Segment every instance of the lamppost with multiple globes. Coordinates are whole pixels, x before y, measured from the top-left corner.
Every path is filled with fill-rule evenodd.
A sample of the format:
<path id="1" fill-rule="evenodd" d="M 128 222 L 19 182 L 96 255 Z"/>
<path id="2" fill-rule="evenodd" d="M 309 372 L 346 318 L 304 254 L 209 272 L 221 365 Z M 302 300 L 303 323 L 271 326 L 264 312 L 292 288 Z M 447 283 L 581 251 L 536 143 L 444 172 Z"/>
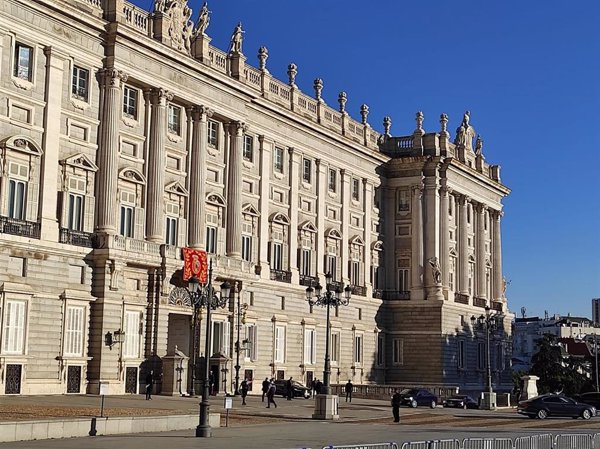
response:
<path id="1" fill-rule="evenodd" d="M 311 306 L 321 306 L 326 308 L 326 335 L 325 358 L 323 377 L 323 390 L 317 393 L 328 395 L 332 394 L 330 383 L 331 368 L 330 363 L 330 307 L 348 306 L 350 300 L 352 290 L 350 286 L 346 286 L 343 290 L 338 286 L 334 292 L 332 283 L 333 277 L 331 273 L 326 273 L 326 288 L 324 292 L 321 285 L 317 284 L 314 289 L 310 285 L 306 290 L 306 299 Z M 313 293 L 315 296 L 313 300 Z"/>
<path id="2" fill-rule="evenodd" d="M 188 288 L 192 296 L 197 299 L 198 307 L 204 307 L 206 310 L 206 327 L 205 350 L 204 378 L 202 389 L 202 398 L 200 403 L 199 418 L 199 424 L 196 428 L 196 437 L 212 437 L 212 431 L 209 420 L 209 413 L 210 409 L 209 400 L 209 396 L 210 368 L 209 361 L 211 345 L 211 310 L 215 309 L 218 307 L 223 308 L 227 303 L 229 292 L 222 291 L 221 297 L 215 294 L 212 283 L 212 259 L 209 264 L 208 275 L 208 281 L 206 285 L 201 286 L 199 281 L 195 276 L 188 280 L 189 285 Z"/>
<path id="3" fill-rule="evenodd" d="M 193 335 L 192 342 L 192 358 L 191 363 L 192 367 L 191 374 L 191 385 L 189 389 L 189 393 L 192 397 L 196 395 L 195 389 L 196 385 L 198 366 L 198 349 L 200 337 L 200 323 L 203 318 L 204 307 L 202 303 L 202 293 L 197 287 L 198 285 L 197 280 L 192 281 L 193 277 L 190 281 L 188 291 L 193 307 L 192 331 Z M 191 290 L 195 288 L 195 292 Z"/>
<path id="4" fill-rule="evenodd" d="M 502 329 L 503 317 L 501 313 L 492 313 L 490 306 L 485 306 L 485 314 L 480 315 L 477 319 L 473 314 L 470 319 L 473 326 L 485 331 L 486 335 L 486 373 L 487 381 L 486 390 L 483 394 L 482 408 L 485 409 L 492 410 L 496 408 L 496 400 L 492 385 L 490 351 L 490 335 L 494 333 L 497 329 Z"/>

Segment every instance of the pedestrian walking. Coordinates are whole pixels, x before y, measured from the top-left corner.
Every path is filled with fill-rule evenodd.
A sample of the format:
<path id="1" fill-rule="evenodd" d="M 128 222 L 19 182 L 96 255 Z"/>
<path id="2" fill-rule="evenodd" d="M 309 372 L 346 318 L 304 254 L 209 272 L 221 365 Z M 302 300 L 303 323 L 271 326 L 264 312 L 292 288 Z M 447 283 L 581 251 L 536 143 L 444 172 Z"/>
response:
<path id="1" fill-rule="evenodd" d="M 345 386 L 345 391 L 346 395 L 345 400 L 347 402 L 351 402 L 352 399 L 353 385 L 352 383 L 349 379 Z"/>
<path id="2" fill-rule="evenodd" d="M 399 412 L 401 400 L 401 396 L 397 389 L 394 389 L 394 393 L 391 399 L 391 403 L 393 412 L 394 422 L 399 422 L 400 420 Z"/>
<path id="3" fill-rule="evenodd" d="M 268 378 L 266 377 L 264 381 L 262 383 L 262 395 L 261 402 L 264 402 L 265 398 L 265 396 L 267 393 L 269 389 L 270 383 Z"/>
<path id="4" fill-rule="evenodd" d="M 317 386 L 317 383 L 318 379 L 316 378 L 314 379 L 313 379 L 310 386 L 311 386 L 312 390 L 312 396 L 314 397 L 317 392 L 316 390 Z"/>
<path id="5" fill-rule="evenodd" d="M 271 378 L 268 391 L 267 392 L 267 398 L 268 404 L 266 408 L 270 408 L 270 407 L 271 402 L 277 409 L 277 405 L 274 400 L 274 396 L 276 391 L 276 387 L 275 385 L 274 378 Z"/>
<path id="6" fill-rule="evenodd" d="M 240 388 L 240 392 L 242 399 L 242 405 L 246 405 L 246 397 L 248 393 L 249 387 L 248 383 L 246 379 L 244 379 L 241 383 Z"/>
<path id="7" fill-rule="evenodd" d="M 147 400 L 151 400 L 152 398 L 153 380 L 153 370 L 150 370 L 147 374 L 145 380 L 145 399 Z"/>
<path id="8" fill-rule="evenodd" d="M 323 384 L 321 380 L 317 380 L 315 387 L 315 390 L 316 394 L 321 394 L 322 392 Z"/>
<path id="9" fill-rule="evenodd" d="M 286 392 L 287 400 L 292 400 L 293 398 L 293 388 L 292 377 L 290 377 L 288 381 L 286 383 Z"/>

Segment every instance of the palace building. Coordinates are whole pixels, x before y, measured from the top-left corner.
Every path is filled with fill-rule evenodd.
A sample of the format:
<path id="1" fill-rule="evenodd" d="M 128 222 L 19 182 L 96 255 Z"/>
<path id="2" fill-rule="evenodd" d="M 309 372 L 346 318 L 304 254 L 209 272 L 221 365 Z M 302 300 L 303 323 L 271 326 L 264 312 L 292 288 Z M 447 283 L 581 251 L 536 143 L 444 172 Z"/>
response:
<path id="1" fill-rule="evenodd" d="M 331 308 L 330 351 L 333 383 L 441 386 L 477 392 L 486 388 L 486 362 L 491 363 L 494 389 L 511 390 L 510 314 L 504 293 L 501 248 L 502 199 L 510 192 L 501 182 L 499 165 L 489 165 L 467 111 L 452 140 L 445 113 L 428 132 L 421 112 L 405 137 L 391 135 L 391 118 L 384 117 L 382 134 L 370 127 L 367 104 L 360 107 L 360 121 L 351 117 L 342 91 L 334 108 L 322 100 L 323 80 L 316 79 L 310 96 L 296 86 L 297 67 L 290 63 L 286 82 L 275 79 L 267 69 L 268 49 L 259 48 L 256 69 L 246 58 L 255 52 L 244 47 L 241 26 L 235 28 L 228 51 L 211 46 L 208 9 L 194 14 L 185 0 L 160 0 L 151 13 L 122 0 L 7 0 L 0 2 L 0 394 L 138 393 L 152 369 L 157 393 L 178 395 L 199 387 L 200 377 L 194 370 L 208 359 L 216 392 L 233 392 L 235 377 L 253 379 L 255 393 L 264 377 L 293 378 L 308 383 L 322 376 L 327 329 L 324 308 L 308 304 L 305 289 L 324 282 L 330 272 L 332 289 L 351 287 L 350 304 Z M 211 281 L 217 295 L 223 281 L 233 285 L 234 294 L 210 315 L 211 351 L 205 355 L 206 315 L 195 306 L 182 276 L 182 247 L 206 250 L 213 269 Z M 491 337 L 490 359 L 485 359 L 485 336 L 470 320 L 485 313 L 486 306 L 503 318 Z"/>

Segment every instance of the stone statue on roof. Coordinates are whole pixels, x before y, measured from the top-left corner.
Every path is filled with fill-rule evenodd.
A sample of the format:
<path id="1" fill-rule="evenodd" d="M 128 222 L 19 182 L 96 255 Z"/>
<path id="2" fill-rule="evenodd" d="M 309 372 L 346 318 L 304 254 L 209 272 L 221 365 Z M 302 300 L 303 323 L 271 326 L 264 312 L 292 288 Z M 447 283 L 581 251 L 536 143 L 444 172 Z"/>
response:
<path id="1" fill-rule="evenodd" d="M 232 53 L 242 53 L 242 49 L 243 35 L 244 31 L 243 31 L 241 22 L 239 22 L 232 33 L 229 52 Z"/>
<path id="2" fill-rule="evenodd" d="M 210 21 L 210 12 L 207 5 L 206 0 L 200 10 L 198 20 L 195 27 L 194 32 L 194 36 L 198 36 L 205 35 L 206 29 L 208 28 Z"/>
<path id="3" fill-rule="evenodd" d="M 473 151 L 473 139 L 475 135 L 475 131 L 473 127 L 469 124 L 470 118 L 470 112 L 467 110 L 463 116 L 463 120 L 461 124 L 456 131 L 456 138 L 454 142 L 456 146 L 463 146 L 465 149 Z"/>

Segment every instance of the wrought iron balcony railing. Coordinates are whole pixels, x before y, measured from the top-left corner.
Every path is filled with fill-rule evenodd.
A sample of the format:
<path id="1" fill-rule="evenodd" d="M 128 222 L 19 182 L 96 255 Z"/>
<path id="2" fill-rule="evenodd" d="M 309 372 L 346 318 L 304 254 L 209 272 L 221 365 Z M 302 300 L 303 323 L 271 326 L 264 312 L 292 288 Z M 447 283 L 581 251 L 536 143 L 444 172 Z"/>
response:
<path id="1" fill-rule="evenodd" d="M 92 248 L 93 244 L 94 235 L 90 233 L 79 231 L 72 230 L 67 228 L 61 228 L 59 236 L 59 242 L 72 245 L 77 246 Z"/>
<path id="2" fill-rule="evenodd" d="M 0 233 L 8 234 L 31 238 L 40 239 L 41 228 L 39 223 L 16 219 L 11 218 L 2 216 L 0 219 Z"/>
<path id="3" fill-rule="evenodd" d="M 291 283 L 291 273 L 290 271 L 278 270 L 271 269 L 270 272 L 270 278 L 271 280 L 275 280 L 280 282 Z"/>

